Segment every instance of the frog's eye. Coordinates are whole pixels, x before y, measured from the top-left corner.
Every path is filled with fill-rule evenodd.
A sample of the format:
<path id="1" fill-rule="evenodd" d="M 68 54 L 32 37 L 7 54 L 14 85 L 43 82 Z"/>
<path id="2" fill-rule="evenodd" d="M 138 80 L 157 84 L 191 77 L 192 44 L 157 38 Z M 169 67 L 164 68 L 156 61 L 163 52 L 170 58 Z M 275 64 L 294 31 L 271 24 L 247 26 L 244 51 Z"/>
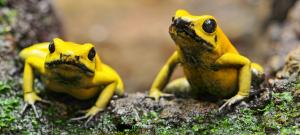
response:
<path id="1" fill-rule="evenodd" d="M 96 54 L 95 48 L 94 47 L 90 49 L 88 56 L 89 60 L 91 60 L 92 61 Z"/>
<path id="2" fill-rule="evenodd" d="M 55 50 L 55 46 L 53 41 L 51 41 L 48 47 L 50 53 L 53 53 Z"/>
<path id="3" fill-rule="evenodd" d="M 213 19 L 207 19 L 207 21 L 206 19 L 202 25 L 202 28 L 205 32 L 210 33 L 211 33 L 215 32 L 216 28 L 217 25 L 215 20 Z"/>

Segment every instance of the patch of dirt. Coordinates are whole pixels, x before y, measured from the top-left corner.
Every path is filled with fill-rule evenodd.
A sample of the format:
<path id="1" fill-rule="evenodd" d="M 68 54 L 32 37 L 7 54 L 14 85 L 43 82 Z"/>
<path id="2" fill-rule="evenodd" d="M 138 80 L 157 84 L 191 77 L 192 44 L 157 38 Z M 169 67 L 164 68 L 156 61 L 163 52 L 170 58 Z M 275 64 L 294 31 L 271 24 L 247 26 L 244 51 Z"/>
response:
<path id="1" fill-rule="evenodd" d="M 160 117 L 166 119 L 171 120 L 175 123 L 184 120 L 184 121 L 188 121 L 192 118 L 200 114 L 205 114 L 209 112 L 214 109 L 218 109 L 219 105 L 215 103 L 206 101 L 202 101 L 191 99 L 176 98 L 170 99 L 166 99 L 162 98 L 159 102 L 157 102 L 152 99 L 148 98 L 146 93 L 133 93 L 135 94 L 130 94 L 125 98 L 121 98 L 112 102 L 111 105 L 112 109 L 112 113 L 113 113 L 117 116 L 121 117 L 128 116 L 136 116 L 136 121 L 140 121 L 139 114 L 145 114 L 149 112 L 154 111 L 160 112 Z"/>

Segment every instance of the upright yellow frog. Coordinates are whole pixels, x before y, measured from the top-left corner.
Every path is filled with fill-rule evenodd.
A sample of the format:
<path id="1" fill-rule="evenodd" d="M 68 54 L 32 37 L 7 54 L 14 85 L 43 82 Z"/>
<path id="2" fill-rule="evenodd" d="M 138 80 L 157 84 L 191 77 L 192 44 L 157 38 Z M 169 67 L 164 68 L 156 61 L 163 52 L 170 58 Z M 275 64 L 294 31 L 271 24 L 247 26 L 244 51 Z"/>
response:
<path id="1" fill-rule="evenodd" d="M 220 108 L 221 109 L 226 106 L 230 106 L 248 96 L 251 84 L 251 76 L 252 74 L 258 77 L 262 77 L 264 72 L 262 67 L 255 63 L 253 63 L 246 57 L 239 54 L 239 53 L 231 43 L 218 25 L 216 19 L 212 16 L 207 15 L 199 16 L 194 16 L 184 10 L 178 10 L 172 19 L 172 23 L 169 28 L 169 32 L 176 45 L 176 50 L 163 67 L 156 78 L 149 93 L 151 97 L 158 101 L 161 96 L 166 96 L 171 95 L 161 92 L 161 90 L 186 93 L 195 97 L 203 97 L 215 99 L 231 98 L 224 103 Z M 175 68 L 180 63 L 183 67 L 185 77 L 175 80 L 167 85 L 168 82 Z"/>
<path id="2" fill-rule="evenodd" d="M 89 99 L 99 94 L 99 96 L 94 106 L 87 110 L 85 115 L 81 117 L 72 119 L 76 120 L 88 118 L 87 122 L 100 111 L 104 110 L 114 93 L 115 92 L 119 95 L 123 95 L 124 91 L 123 82 L 117 73 L 110 67 L 102 63 L 95 50 L 94 45 L 88 43 L 84 44 L 78 44 L 71 42 L 66 42 L 58 38 L 56 38 L 51 42 L 36 44 L 22 50 L 19 55 L 25 62 L 23 79 L 24 99 L 26 103 L 22 112 L 26 109 L 28 105 L 31 105 L 37 117 L 39 117 L 34 105 L 36 101 L 44 102 L 36 93 L 33 88 L 34 75 L 37 74 L 41 75 L 41 79 L 44 84 L 46 89 L 58 92 L 69 94 L 78 99 L 84 100 Z"/>

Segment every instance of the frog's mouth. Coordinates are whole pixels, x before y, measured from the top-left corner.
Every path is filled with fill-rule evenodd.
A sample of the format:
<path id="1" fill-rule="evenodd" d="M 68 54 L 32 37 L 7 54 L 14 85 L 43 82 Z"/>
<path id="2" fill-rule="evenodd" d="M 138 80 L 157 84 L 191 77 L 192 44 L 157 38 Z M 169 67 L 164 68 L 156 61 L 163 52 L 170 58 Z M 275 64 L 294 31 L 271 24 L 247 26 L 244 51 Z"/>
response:
<path id="1" fill-rule="evenodd" d="M 206 47 L 209 50 L 213 50 L 213 45 L 197 35 L 194 29 L 191 28 L 191 22 L 186 21 L 181 18 L 178 18 L 173 20 L 169 28 L 169 33 L 173 36 L 174 31 L 176 32 L 178 36 L 182 36 L 182 38 L 186 38 L 188 36 L 189 37 L 197 43 L 202 45 Z M 185 36 L 186 34 L 187 36 Z"/>
<path id="2" fill-rule="evenodd" d="M 94 71 L 93 71 L 87 67 L 83 64 L 73 61 L 68 61 L 56 60 L 54 61 L 45 63 L 46 68 L 50 69 L 61 68 L 62 66 L 67 69 L 69 69 L 65 67 L 69 67 L 74 68 L 74 67 L 79 69 L 85 74 L 89 76 L 92 76 L 94 73 Z"/>

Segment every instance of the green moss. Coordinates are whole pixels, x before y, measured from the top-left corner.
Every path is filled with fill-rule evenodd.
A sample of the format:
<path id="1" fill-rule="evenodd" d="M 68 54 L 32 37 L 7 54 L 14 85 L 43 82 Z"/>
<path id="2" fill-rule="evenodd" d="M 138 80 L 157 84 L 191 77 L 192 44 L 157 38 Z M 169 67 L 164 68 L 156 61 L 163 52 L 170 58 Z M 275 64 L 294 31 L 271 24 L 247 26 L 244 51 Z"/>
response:
<path id="1" fill-rule="evenodd" d="M 195 118 L 196 122 L 193 126 L 192 129 L 193 132 L 204 134 L 249 134 L 258 133 L 262 131 L 261 124 L 260 126 L 259 121 L 255 116 L 255 111 L 247 108 L 243 109 L 241 109 L 238 114 L 230 115 L 230 114 L 223 116 L 218 116 L 214 114 L 216 113 L 211 113 L 204 117 L 202 116 Z"/>
<path id="2" fill-rule="evenodd" d="M 280 93 L 275 93 L 271 94 L 273 95 L 271 102 L 264 108 L 263 112 L 263 116 L 262 118 L 264 127 L 268 130 L 271 131 L 278 131 L 285 134 L 286 133 L 291 132 L 295 133 L 296 132 L 300 133 L 300 129 L 299 125 L 296 125 L 296 121 L 295 120 L 300 117 L 300 104 L 295 101 L 294 100 L 292 91 L 288 91 Z"/>
<path id="3" fill-rule="evenodd" d="M 6 5 L 7 4 L 7 0 L 0 0 L 0 7 L 2 7 Z"/>
<path id="4" fill-rule="evenodd" d="M 4 92 L 11 89 L 12 88 L 8 85 L 7 85 L 2 81 L 0 81 L 0 93 Z"/>
<path id="5" fill-rule="evenodd" d="M 285 102 L 290 103 L 294 100 L 293 99 L 292 92 L 283 92 L 281 93 L 274 93 L 272 94 L 274 99 L 277 100 L 279 100 L 283 103 L 287 103 Z"/>
<path id="6" fill-rule="evenodd" d="M 15 116 L 12 114 L 13 112 L 19 105 L 18 99 L 15 97 L 2 98 L 4 97 L 4 94 L 6 94 L 11 90 L 11 86 L 6 83 L 2 82 L 0 82 L 0 95 L 1 93 L 0 102 L 0 107 L 1 105 L 0 112 L 0 131 L 6 129 L 4 128 L 8 128 L 12 125 L 11 124 L 15 122 L 16 116 Z"/>
<path id="7" fill-rule="evenodd" d="M 295 89 L 299 90 L 300 88 L 300 83 L 296 83 L 295 85 Z"/>

